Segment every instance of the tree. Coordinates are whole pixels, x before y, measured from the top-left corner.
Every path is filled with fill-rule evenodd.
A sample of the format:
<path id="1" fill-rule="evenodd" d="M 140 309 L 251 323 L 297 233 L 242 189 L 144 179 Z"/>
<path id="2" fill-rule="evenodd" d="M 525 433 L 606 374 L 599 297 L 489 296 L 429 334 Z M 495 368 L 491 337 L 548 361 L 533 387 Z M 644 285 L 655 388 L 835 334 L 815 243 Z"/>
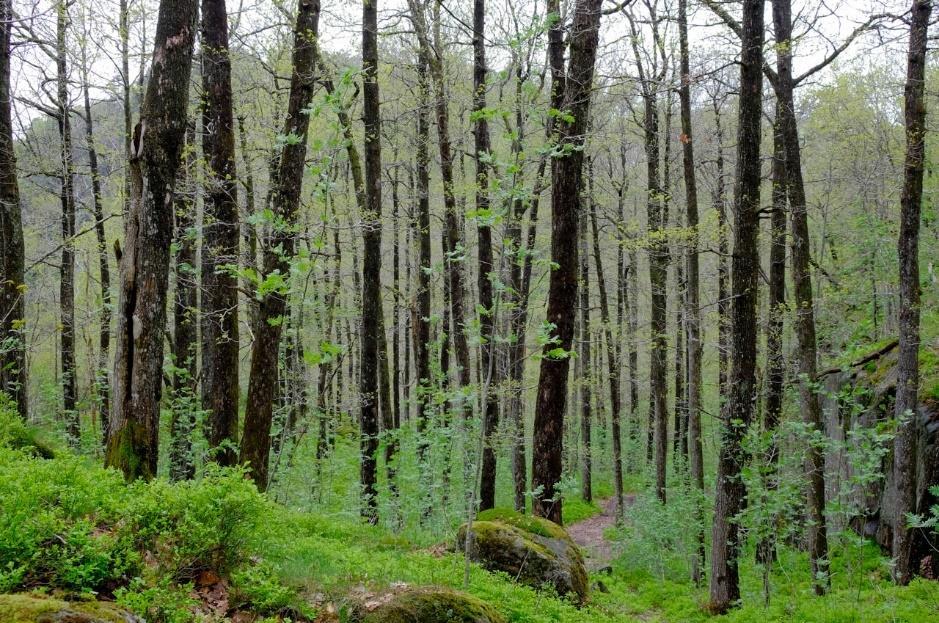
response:
<path id="1" fill-rule="evenodd" d="M 94 124 L 90 94 L 88 46 L 90 36 L 88 32 L 88 14 L 82 21 L 83 29 L 80 46 L 80 67 L 84 105 L 85 136 L 92 193 L 94 228 L 96 237 L 101 299 L 101 309 L 99 319 L 98 346 L 98 359 L 95 384 L 102 432 L 102 439 L 106 441 L 108 423 L 110 408 L 110 383 L 109 374 L 112 303 L 110 283 L 109 251 L 105 234 L 105 221 L 98 154 L 98 148 L 95 142 Z"/>
<path id="2" fill-rule="evenodd" d="M 687 340 L 687 415 L 688 427 L 687 434 L 690 474 L 692 485 L 701 493 L 704 489 L 703 449 L 701 435 L 701 363 L 702 359 L 699 278 L 698 205 L 692 125 L 691 84 L 692 80 L 688 47 L 687 0 L 679 0 L 679 36 L 681 81 L 679 91 L 683 172 L 686 202 L 686 225 L 691 235 L 690 246 L 687 250 L 685 278 L 686 278 L 685 305 Z M 696 580 L 704 558 L 704 537 L 703 527 L 698 539 L 699 545 L 692 572 Z"/>
<path id="3" fill-rule="evenodd" d="M 77 409 L 77 385 L 75 359 L 75 214 L 74 172 L 71 125 L 71 104 L 69 100 L 69 82 L 67 38 L 67 30 L 70 24 L 68 0 L 60 0 L 56 7 L 56 42 L 55 47 L 56 69 L 56 116 L 60 139 L 60 189 L 62 240 L 59 301 L 60 305 L 60 356 L 62 376 L 63 409 L 67 427 L 67 432 L 70 445 L 77 446 L 80 434 L 80 421 Z"/>
<path id="4" fill-rule="evenodd" d="M 486 108 L 486 80 L 487 72 L 485 48 L 485 0 L 474 0 L 473 25 L 474 70 L 473 75 L 474 94 L 473 103 L 475 124 L 474 135 L 476 177 L 475 195 L 478 238 L 478 292 L 480 309 L 481 353 L 480 379 L 483 387 L 490 387 L 498 382 L 494 377 L 499 372 L 495 364 L 493 290 L 493 260 L 490 207 L 489 202 L 489 173 L 486 161 L 491 150 Z M 495 507 L 496 454 L 494 444 L 494 436 L 498 426 L 499 407 L 498 396 L 489 390 L 483 397 L 483 432 L 485 439 L 483 450 L 479 505 L 480 511 Z"/>
<path id="5" fill-rule="evenodd" d="M 763 47 L 764 37 L 764 0 L 744 0 L 742 22 L 738 116 L 737 163 L 734 196 L 734 253 L 732 261 L 732 280 L 731 327 L 732 355 L 729 400 L 722 414 L 720 447 L 717 467 L 710 584 L 710 608 L 716 612 L 724 612 L 735 605 L 740 597 L 738 562 L 740 542 L 739 528 L 735 518 L 743 507 L 745 493 L 741 476 L 746 460 L 743 440 L 752 419 L 755 384 L 756 330 L 756 300 L 760 266 L 758 244 L 760 198 L 760 157 Z"/>
<path id="6" fill-rule="evenodd" d="M 378 85 L 377 0 L 363 0 L 362 47 L 363 75 L 363 104 L 365 168 L 364 206 L 363 217 L 362 315 L 360 389 L 361 411 L 361 482 L 363 489 L 362 515 L 372 523 L 377 523 L 377 479 L 376 468 L 380 417 L 378 395 L 380 342 L 385 340 L 381 294 L 381 243 L 382 235 L 381 212 L 381 128 Z M 389 410 L 388 392 L 382 392 L 386 400 L 382 407 Z"/>
<path id="7" fill-rule="evenodd" d="M 785 168 L 791 223 L 792 272 L 794 287 L 795 327 L 798 344 L 798 370 L 800 379 L 799 388 L 804 420 L 813 437 L 808 445 L 806 466 L 808 479 L 807 500 L 809 551 L 812 562 L 812 575 L 816 594 L 823 594 L 831 584 L 828 575 L 828 552 L 825 510 L 825 461 L 822 447 L 816 437 L 823 433 L 821 408 L 814 385 L 817 374 L 817 354 L 808 221 L 798 131 L 793 97 L 791 0 L 773 0 L 773 20 L 776 39 L 777 65 L 776 90 L 785 150 Z"/>
<path id="8" fill-rule="evenodd" d="M 12 99 L 11 88 L 11 31 L 13 27 L 12 0 L 3 0 L 0 4 L 0 390 L 16 401 L 18 413 L 25 420 L 28 415 L 28 393 L 25 338 L 23 330 L 25 322 L 25 250 L 11 112 Z"/>
<path id="9" fill-rule="evenodd" d="M 242 439 L 238 462 L 250 464 L 251 477 L 261 490 L 266 489 L 268 482 L 268 465 L 274 396 L 277 386 L 278 354 L 284 316 L 286 312 L 290 264 L 295 248 L 295 235 L 292 230 L 297 218 L 309 127 L 309 115 L 305 113 L 311 104 L 315 81 L 317 35 L 320 12 L 320 0 L 299 0 L 294 35 L 291 79 L 282 145 L 272 180 L 271 208 L 277 220 L 264 244 L 262 279 L 282 279 L 282 285 L 263 294 L 260 302 L 255 339 L 252 345 L 252 357 Z"/>
<path id="10" fill-rule="evenodd" d="M 237 197 L 237 183 L 231 77 L 231 63 L 228 44 L 228 19 L 225 0 L 202 0 L 201 47 L 202 71 L 202 147 L 205 163 L 206 195 L 204 207 L 201 259 L 202 352 L 201 357 L 202 408 L 207 411 L 206 437 L 210 447 L 216 449 L 212 457 L 221 465 L 234 465 L 237 459 L 239 378 L 238 282 L 233 266 L 238 265 L 240 230 Z"/>
<path id="11" fill-rule="evenodd" d="M 553 21 L 549 33 L 549 59 L 552 77 L 552 100 L 561 103 L 555 109 L 566 113 L 555 121 L 555 149 L 559 156 L 552 161 L 552 221 L 551 256 L 555 265 L 549 279 L 547 319 L 553 338 L 543 349 L 540 366 L 534 428 L 532 469 L 534 490 L 533 513 L 560 524 L 562 520 L 562 504 L 557 487 L 560 481 L 562 468 L 563 427 L 575 315 L 569 313 L 577 304 L 578 253 L 577 244 L 578 223 L 581 201 L 584 135 L 587 127 L 601 13 L 601 0 L 579 0 L 574 10 L 571 27 L 569 63 L 565 71 L 563 32 L 558 0 L 551 0 L 546 8 Z"/>
<path id="12" fill-rule="evenodd" d="M 899 424 L 894 444 L 894 475 L 897 498 L 897 506 L 893 537 L 894 577 L 898 584 L 905 585 L 912 579 L 915 561 L 912 555 L 912 530 L 908 524 L 907 515 L 916 511 L 916 471 L 918 386 L 919 382 L 920 304 L 919 254 L 919 233 L 923 186 L 926 129 L 925 72 L 929 20 L 932 8 L 931 0 L 914 0 L 912 6 L 906 82 L 904 92 L 904 125 L 906 132 L 906 150 L 900 214 L 900 231 L 898 243 L 900 292 L 898 376 L 895 404 L 895 416 Z"/>
<path id="13" fill-rule="evenodd" d="M 170 250 L 173 232 L 173 190 L 183 148 L 187 114 L 190 74 L 197 13 L 196 0 L 161 0 L 156 31 L 154 59 L 139 122 L 135 129 L 130 165 L 132 181 L 131 209 L 125 220 L 125 242 L 120 264 L 120 291 L 117 322 L 112 415 L 105 460 L 107 465 L 120 469 L 128 480 L 154 478 L 157 468 L 160 403 Z"/>

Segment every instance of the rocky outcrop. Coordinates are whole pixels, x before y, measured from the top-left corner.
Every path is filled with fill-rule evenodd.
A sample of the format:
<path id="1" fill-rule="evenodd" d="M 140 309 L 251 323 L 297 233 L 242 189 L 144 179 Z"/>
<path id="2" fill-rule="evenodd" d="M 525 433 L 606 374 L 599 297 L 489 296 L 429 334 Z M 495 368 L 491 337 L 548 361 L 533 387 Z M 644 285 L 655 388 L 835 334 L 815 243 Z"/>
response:
<path id="1" fill-rule="evenodd" d="M 362 619 L 362 623 L 505 623 L 505 619 L 493 607 L 470 595 L 443 588 L 422 588 L 409 590 L 395 595 L 389 600 L 368 612 Z"/>
<path id="2" fill-rule="evenodd" d="M 5 623 L 144 623 L 141 619 L 109 602 L 93 601 L 69 602 L 49 597 L 21 594 L 0 595 L 0 619 Z"/>
<path id="3" fill-rule="evenodd" d="M 524 516 L 512 510 L 496 509 L 482 512 L 472 526 L 472 546 L 469 553 L 471 558 L 490 571 L 501 571 L 523 583 L 536 588 L 549 585 L 561 596 L 571 596 L 579 603 L 585 602 L 589 591 L 588 578 L 583 557 L 576 545 L 562 527 L 542 518 Z M 462 525 L 457 536 L 457 548 L 462 550 L 466 541 L 466 525 Z"/>
<path id="4" fill-rule="evenodd" d="M 828 498 L 857 510 L 849 515 L 850 526 L 858 533 L 874 540 L 887 552 L 890 548 L 897 512 L 894 495 L 892 442 L 887 434 L 892 430 L 897 379 L 897 350 L 895 341 L 847 365 L 822 372 L 821 379 L 826 435 L 835 442 L 826 457 Z M 924 346 L 921 352 L 921 375 L 920 400 L 914 423 L 919 428 L 916 472 L 917 512 L 928 514 L 928 509 L 938 502 L 928 489 L 939 484 L 939 372 L 939 354 Z M 918 534 L 914 547 L 921 553 L 916 557 L 925 560 L 939 543 L 935 535 L 924 531 Z M 884 433 L 886 442 L 878 449 L 877 433 Z M 843 517 L 834 517 L 835 526 Z"/>

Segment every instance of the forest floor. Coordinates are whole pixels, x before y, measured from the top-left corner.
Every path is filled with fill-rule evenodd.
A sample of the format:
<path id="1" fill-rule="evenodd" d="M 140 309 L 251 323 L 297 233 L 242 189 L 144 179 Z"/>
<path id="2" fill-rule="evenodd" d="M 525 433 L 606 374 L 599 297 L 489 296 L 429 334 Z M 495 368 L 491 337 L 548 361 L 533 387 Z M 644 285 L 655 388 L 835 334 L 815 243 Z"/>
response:
<path id="1" fill-rule="evenodd" d="M 566 527 L 569 534 L 574 541 L 583 551 L 589 572 L 594 572 L 609 566 L 614 559 L 614 553 L 612 544 L 606 536 L 606 531 L 614 526 L 616 522 L 616 499 L 612 497 L 598 502 L 602 512 L 586 519 L 572 523 Z M 624 502 L 627 508 L 635 501 L 635 495 L 626 495 Z"/>

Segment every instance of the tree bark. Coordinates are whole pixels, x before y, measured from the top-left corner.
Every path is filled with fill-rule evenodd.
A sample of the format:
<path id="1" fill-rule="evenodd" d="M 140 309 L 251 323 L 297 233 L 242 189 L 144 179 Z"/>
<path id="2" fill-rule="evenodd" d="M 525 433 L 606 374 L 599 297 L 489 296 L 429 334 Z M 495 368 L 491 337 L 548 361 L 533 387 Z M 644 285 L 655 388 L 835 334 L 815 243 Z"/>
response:
<path id="1" fill-rule="evenodd" d="M 907 526 L 907 514 L 916 512 L 916 456 L 918 439 L 916 415 L 918 403 L 920 325 L 919 234 L 925 156 L 926 106 L 924 91 L 928 28 L 932 5 L 931 0 L 913 0 L 904 102 L 906 149 L 900 216 L 901 224 L 898 244 L 900 293 L 898 374 L 894 414 L 899 424 L 894 444 L 894 474 L 897 502 L 892 548 L 895 561 L 894 580 L 904 586 L 912 579 L 915 561 L 912 552 L 913 531 Z"/>
<path id="2" fill-rule="evenodd" d="M 74 290 L 75 268 L 75 249 L 74 245 L 75 223 L 74 167 L 72 149 L 71 122 L 71 110 L 68 85 L 69 81 L 66 40 L 70 20 L 67 0 L 60 0 L 57 5 L 56 38 L 56 86 L 57 121 L 60 139 L 60 189 L 62 246 L 60 272 L 60 337 L 60 357 L 62 378 L 63 410 L 69 444 L 74 447 L 78 445 L 80 434 L 80 420 L 77 408 L 77 385 L 75 361 L 75 309 Z"/>
<path id="3" fill-rule="evenodd" d="M 131 209 L 126 218 L 125 245 L 120 268 L 120 292 L 116 341 L 113 406 L 106 455 L 106 465 L 123 470 L 126 480 L 154 478 L 157 469 L 159 421 L 168 276 L 173 228 L 172 201 L 176 175 L 183 147 L 188 105 L 189 81 L 198 7 L 195 0 L 163 0 L 160 5 L 152 68 L 139 122 L 134 137 L 131 160 L 132 196 Z"/>
<path id="4" fill-rule="evenodd" d="M 237 461 L 239 377 L 238 279 L 231 267 L 238 266 L 240 229 L 237 196 L 237 176 L 235 162 L 235 133 L 232 102 L 231 67 L 228 40 L 228 20 L 225 0 L 202 0 L 201 50 L 203 98 L 202 104 L 203 122 L 202 145 L 206 169 L 205 173 L 206 195 L 204 205 L 201 260 L 202 296 L 202 345 L 201 362 L 202 408 L 208 411 L 206 437 L 214 458 L 220 465 L 234 465 Z"/>
<path id="5" fill-rule="evenodd" d="M 485 0 L 474 0 L 473 40 L 474 58 L 474 96 L 473 107 L 475 116 L 474 135 L 476 177 L 475 196 L 478 239 L 478 292 L 480 309 L 481 351 L 481 364 L 480 371 L 481 385 L 491 387 L 498 384 L 498 379 L 485 377 L 498 377 L 498 368 L 492 360 L 495 355 L 493 330 L 494 320 L 492 275 L 493 269 L 492 240 L 489 209 L 489 172 L 485 159 L 491 150 L 486 108 L 486 81 L 487 71 L 485 49 Z M 493 391 L 488 391 L 484 398 L 483 428 L 485 439 L 482 461 L 479 508 L 483 511 L 495 507 L 496 454 L 494 435 L 498 427 L 499 413 L 498 395 Z"/>
<path id="6" fill-rule="evenodd" d="M 365 208 L 363 215 L 362 315 L 360 387 L 361 415 L 361 454 L 362 516 L 372 523 L 377 523 L 377 455 L 380 417 L 379 412 L 379 342 L 384 339 L 381 296 L 381 187 L 380 116 L 377 74 L 378 53 L 377 44 L 377 0 L 364 0 L 362 33 L 364 146 L 365 166 Z"/>
<path id="7" fill-rule="evenodd" d="M 295 248 L 295 237 L 291 230 L 297 219 L 310 116 L 304 112 L 310 105 L 315 84 L 316 41 L 320 11 L 320 0 L 299 0 L 292 56 L 292 70 L 287 112 L 283 134 L 291 138 L 282 148 L 273 182 L 272 211 L 283 226 L 274 225 L 264 246 L 263 277 L 277 273 L 289 279 L 290 264 Z M 282 330 L 281 322 L 286 312 L 288 286 L 285 282 L 282 288 L 266 293 L 260 302 L 255 339 L 252 346 L 252 360 L 239 463 L 249 463 L 252 478 L 260 490 L 266 489 L 268 481 L 268 465 L 273 404 L 277 383 L 278 353 Z"/>
<path id="8" fill-rule="evenodd" d="M 11 62 L 11 32 L 13 25 L 12 0 L 1 0 L 0 5 L 0 342 L 3 346 L 0 350 L 0 389 L 16 402 L 18 414 L 26 421 L 28 415 L 28 393 L 25 337 L 25 250 L 12 123 Z"/>
<path id="9" fill-rule="evenodd" d="M 716 612 L 724 612 L 736 605 L 740 598 L 738 562 L 740 543 L 739 527 L 734 519 L 743 507 L 745 493 L 741 474 L 747 458 L 742 442 L 752 419 L 755 387 L 756 335 L 756 307 L 758 279 L 760 268 L 758 244 L 760 197 L 760 154 L 764 25 L 764 0 L 744 0 L 743 6 L 741 59 L 734 214 L 735 218 L 731 313 L 733 350 L 729 400 L 722 414 L 721 441 L 717 468 L 710 585 L 710 608 Z"/>
<path id="10" fill-rule="evenodd" d="M 687 434 L 689 469 L 691 483 L 702 495 L 704 488 L 703 449 L 701 434 L 701 375 L 702 355 L 699 274 L 699 218 L 692 124 L 691 81 L 687 18 L 688 0 L 679 0 L 679 37 L 681 82 L 679 91 L 683 172 L 686 203 L 686 226 L 691 234 L 686 260 L 685 318 L 687 338 Z M 705 555 L 705 542 L 703 510 L 699 507 L 697 511 L 696 522 L 700 525 L 697 548 L 692 565 L 692 575 L 695 582 L 699 581 Z"/>
<path id="11" fill-rule="evenodd" d="M 552 334 L 556 339 L 544 347 L 541 359 L 535 416 L 532 469 L 534 494 L 533 510 L 536 515 L 562 524 L 562 501 L 557 487 L 562 476 L 563 428 L 575 315 L 569 313 L 577 304 L 578 251 L 577 244 L 578 223 L 581 201 L 584 135 L 587 129 L 601 10 L 601 0 L 580 0 L 575 7 L 571 26 L 570 59 L 566 73 L 564 66 L 563 24 L 560 19 L 558 0 L 549 0 L 547 13 L 557 16 L 549 31 L 549 54 L 552 76 L 552 98 L 563 97 L 562 104 L 558 109 L 567 111 L 570 117 L 556 119 L 555 127 L 558 149 L 564 155 L 552 161 L 552 226 L 551 255 L 556 267 L 550 274 L 546 322 L 553 324 Z"/>
<path id="12" fill-rule="evenodd" d="M 196 163 L 195 120 L 188 124 L 184 160 L 178 173 L 174 198 L 175 227 L 174 238 L 176 252 L 175 259 L 175 277 L 173 351 L 173 384 L 174 400 L 170 426 L 170 479 L 174 481 L 191 479 L 195 473 L 191 437 L 195 424 L 197 336 L 195 315 L 197 311 L 196 248 L 195 225 L 195 169 Z"/>
<path id="13" fill-rule="evenodd" d="M 578 361 L 580 369 L 581 431 L 581 442 L 583 446 L 581 469 L 581 497 L 588 502 L 593 500 L 592 475 L 592 374 L 593 370 L 591 352 L 589 262 L 589 256 L 587 244 L 587 213 L 583 210 L 580 217 L 580 235 L 579 239 L 580 269 L 580 335 L 581 347 L 578 354 Z"/>
<path id="14" fill-rule="evenodd" d="M 816 333 L 811 274 L 810 244 L 805 192 L 802 174 L 799 137 L 793 97 L 791 0 L 773 0 L 773 17 L 777 46 L 777 77 L 775 86 L 785 147 L 785 167 L 792 233 L 792 274 L 794 286 L 795 326 L 798 345 L 798 372 L 800 377 L 799 388 L 803 417 L 809 431 L 816 436 L 823 435 L 822 414 L 818 396 L 814 387 L 817 371 Z M 806 466 L 808 483 L 807 502 L 809 553 L 812 563 L 812 580 L 816 594 L 823 595 L 830 586 L 825 508 L 825 467 L 824 450 L 816 438 L 808 444 Z"/>

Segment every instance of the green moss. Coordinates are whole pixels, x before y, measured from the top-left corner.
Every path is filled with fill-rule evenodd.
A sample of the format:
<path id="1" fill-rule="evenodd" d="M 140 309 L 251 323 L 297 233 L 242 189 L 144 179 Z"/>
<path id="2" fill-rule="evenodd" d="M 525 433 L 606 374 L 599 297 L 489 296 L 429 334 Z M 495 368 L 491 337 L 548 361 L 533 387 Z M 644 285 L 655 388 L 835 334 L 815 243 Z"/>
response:
<path id="1" fill-rule="evenodd" d="M 504 623 L 505 619 L 492 606 L 473 596 L 446 589 L 418 589 L 397 595 L 392 600 L 369 613 L 364 618 L 364 623 Z"/>
<path id="2" fill-rule="evenodd" d="M 478 514 L 477 521 L 495 521 L 514 526 L 528 532 L 549 538 L 562 539 L 570 541 L 570 537 L 562 527 L 546 519 L 522 514 L 512 509 L 504 508 L 497 508 L 484 511 Z"/>
<path id="3" fill-rule="evenodd" d="M 3 623 L 58 623 L 59 621 L 71 623 L 128 623 L 128 615 L 126 611 L 121 610 L 112 604 L 98 601 L 80 602 L 67 602 L 59 599 L 22 594 L 0 595 L 0 612 L 3 616 Z"/>

